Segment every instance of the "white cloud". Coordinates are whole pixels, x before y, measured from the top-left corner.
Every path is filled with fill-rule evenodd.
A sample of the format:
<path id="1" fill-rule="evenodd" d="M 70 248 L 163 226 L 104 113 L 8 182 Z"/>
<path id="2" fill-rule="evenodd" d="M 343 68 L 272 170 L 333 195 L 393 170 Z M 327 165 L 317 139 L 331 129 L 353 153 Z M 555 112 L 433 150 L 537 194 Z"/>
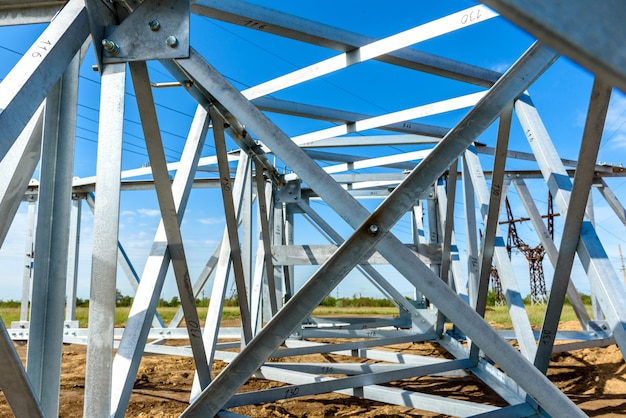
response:
<path id="1" fill-rule="evenodd" d="M 604 144 L 610 144 L 610 149 L 622 149 L 626 148 L 626 95 L 616 90 L 615 90 L 612 95 L 606 119 Z"/>
<path id="2" fill-rule="evenodd" d="M 207 225 L 211 225 L 220 224 L 224 222 L 224 219 L 222 218 L 212 218 L 208 217 L 210 218 L 199 218 L 198 221 L 199 222 L 202 224 Z"/>
<path id="3" fill-rule="evenodd" d="M 120 216 L 134 216 L 135 214 L 135 212 L 130 210 L 123 210 L 122 212 L 121 210 Z"/>
<path id="4" fill-rule="evenodd" d="M 156 209 L 153 209 L 141 208 L 137 210 L 137 213 L 144 216 L 153 217 L 160 216 L 160 210 Z"/>

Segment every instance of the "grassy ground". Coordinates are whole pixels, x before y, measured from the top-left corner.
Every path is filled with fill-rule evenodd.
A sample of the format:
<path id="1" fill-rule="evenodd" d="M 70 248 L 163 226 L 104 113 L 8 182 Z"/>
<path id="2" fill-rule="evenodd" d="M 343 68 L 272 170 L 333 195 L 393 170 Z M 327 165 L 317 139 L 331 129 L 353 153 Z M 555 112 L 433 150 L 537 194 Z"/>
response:
<path id="1" fill-rule="evenodd" d="M 391 307 L 326 307 L 320 306 L 314 311 L 314 315 L 322 316 L 333 315 L 393 316 L 398 314 L 397 308 Z M 506 328 L 512 325 L 505 305 L 487 308 L 486 318 L 490 323 L 499 328 Z M 541 305 L 527 305 L 526 309 L 531 323 L 534 327 L 540 327 L 546 307 Z M 0 308 L 0 316 L 8 328 L 12 321 L 18 321 L 20 312 L 19 308 Z M 115 327 L 123 327 L 131 308 L 123 307 L 117 307 L 115 317 Z M 162 307 L 157 310 L 166 324 L 174 317 L 178 309 L 173 307 Z M 237 307 L 225 307 L 223 313 L 223 319 L 239 319 L 239 312 Z M 566 305 L 561 316 L 561 321 L 573 321 L 577 319 L 571 306 Z M 81 326 L 86 326 L 88 317 L 88 308 L 83 308 L 76 309 L 76 319 L 80 321 Z M 207 308 L 199 308 L 198 311 L 201 322 L 206 319 Z"/>

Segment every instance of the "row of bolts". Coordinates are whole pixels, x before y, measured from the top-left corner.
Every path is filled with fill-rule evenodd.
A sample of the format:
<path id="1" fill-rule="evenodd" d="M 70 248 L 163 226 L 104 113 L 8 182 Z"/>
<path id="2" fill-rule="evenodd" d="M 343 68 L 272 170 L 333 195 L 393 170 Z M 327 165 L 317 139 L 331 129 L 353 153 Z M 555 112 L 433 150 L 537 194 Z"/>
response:
<path id="1" fill-rule="evenodd" d="M 119 53 L 120 49 L 118 45 L 113 41 L 108 39 L 103 39 L 102 44 L 104 48 L 110 56 L 115 56 Z M 172 48 L 176 48 L 178 45 L 178 41 L 176 37 L 171 35 L 166 38 L 165 42 L 168 47 Z M 160 22 L 156 19 L 149 21 L 148 25 L 153 32 L 156 32 L 160 30 L 161 26 Z"/>

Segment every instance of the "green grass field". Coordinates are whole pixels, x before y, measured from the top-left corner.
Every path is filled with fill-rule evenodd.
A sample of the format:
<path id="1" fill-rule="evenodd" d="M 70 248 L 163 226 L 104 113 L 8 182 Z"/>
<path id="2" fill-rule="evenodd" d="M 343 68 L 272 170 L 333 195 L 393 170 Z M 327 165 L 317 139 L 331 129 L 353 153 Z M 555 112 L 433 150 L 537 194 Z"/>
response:
<path id="1" fill-rule="evenodd" d="M 318 316 L 341 315 L 384 316 L 393 316 L 398 314 L 397 308 L 393 307 L 327 307 L 321 306 L 316 308 L 313 314 Z M 485 319 L 498 328 L 505 328 L 512 327 L 506 306 L 497 306 L 488 308 Z M 526 309 L 531 323 L 534 327 L 540 327 L 546 306 L 538 305 L 527 305 Z M 8 328 L 11 322 L 19 320 L 20 308 L 8 308 L 2 307 L 0 311 L 0 316 Z M 115 326 L 120 328 L 124 326 L 130 310 L 128 307 L 117 307 L 115 317 Z M 159 307 L 158 311 L 165 323 L 169 322 L 174 316 L 178 308 L 172 307 Z M 81 307 L 76 309 L 76 319 L 80 321 L 81 326 L 86 326 L 88 317 L 88 308 Z M 223 319 L 239 319 L 239 311 L 237 307 L 225 307 L 223 311 Z M 565 305 L 560 321 L 573 321 L 577 319 L 571 306 Z M 197 308 L 201 322 L 206 319 L 207 308 Z M 588 312 L 591 306 L 587 306 Z"/>

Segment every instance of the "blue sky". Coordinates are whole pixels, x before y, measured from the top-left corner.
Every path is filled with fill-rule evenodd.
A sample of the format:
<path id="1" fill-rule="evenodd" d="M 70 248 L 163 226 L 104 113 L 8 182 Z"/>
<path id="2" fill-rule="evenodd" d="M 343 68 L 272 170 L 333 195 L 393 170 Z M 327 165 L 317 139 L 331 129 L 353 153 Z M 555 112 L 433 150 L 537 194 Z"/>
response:
<path id="1" fill-rule="evenodd" d="M 482 90 L 476 86 L 371 61 L 274 93 L 273 97 L 374 115 L 383 114 Z M 194 15 L 191 20 L 191 44 L 234 85 L 241 90 L 336 55 L 335 51 Z M 373 37 L 385 37 L 474 5 L 470 1 L 396 2 L 388 7 L 380 7 L 380 2 L 303 0 L 295 2 L 273 1 L 255 1 L 265 6 Z M 593 76 L 564 56 L 531 87 L 530 93 L 562 158 L 577 158 Z M 497 71 L 505 71 L 535 40 L 527 34 L 498 17 L 419 44 L 413 48 Z M 197 276 L 222 235 L 224 220 L 219 194 L 217 190 L 193 190 L 182 229 L 192 279 Z M 153 191 L 122 193 L 120 225 L 120 239 L 138 272 L 142 271 L 159 219 L 158 205 Z M 95 175 L 95 164 L 100 78 L 92 69 L 95 58 L 91 50 L 84 61 L 81 74 L 74 173 L 78 178 Z M 181 89 L 159 89 L 154 91 L 168 162 L 176 161 L 180 156 L 196 105 Z M 5 273 L 0 279 L 0 299 L 20 299 L 27 207 L 23 203 L 0 253 L 0 263 Z M 626 162 L 626 99 L 620 91 L 614 93 L 598 160 L 614 164 Z M 148 161 L 130 82 L 126 87 L 127 99 L 123 162 L 123 169 L 137 168 Z M 2 79 L 40 33 L 44 25 L 0 29 L 0 75 Z M 617 245 L 623 242 L 624 227 L 595 191 L 597 230 L 617 271 L 621 275 Z M 83 208 L 79 296 L 88 297 L 91 231 L 93 219 L 86 204 Z M 271 114 L 272 118 L 290 137 L 333 126 L 329 123 Z M 377 295 L 361 276 L 351 274 L 333 295 L 348 296 L 355 294 Z M 451 128 L 468 110 L 462 110 L 425 118 L 421 122 Z M 381 147 L 353 151 L 362 155 L 387 155 L 411 150 L 416 147 Z M 510 145 L 513 150 L 530 151 L 518 123 L 514 121 Z M 462 223 L 462 197 L 457 192 L 457 241 L 463 247 L 466 235 Z M 527 262 L 519 255 L 512 260 L 518 269 L 522 292 L 527 292 Z M 153 82 L 172 81 L 171 77 L 157 62 L 150 62 L 149 67 Z M 532 182 L 540 210 L 545 213 L 548 190 L 539 182 Z M 622 203 L 626 201 L 626 179 L 607 180 Z M 529 245 L 538 245 L 531 224 L 518 225 L 518 232 Z M 405 217 L 395 230 L 405 242 L 410 240 L 410 223 Z M 311 239 L 313 231 L 303 221 L 295 240 Z M 490 127 L 479 140 L 491 146 L 495 144 L 495 127 Z M 322 202 L 316 201 L 311 205 L 327 217 L 338 218 Z M 168 277 L 163 296 L 169 299 L 177 292 L 173 279 Z M 590 290 L 576 265 L 576 283 L 584 293 Z M 507 169 L 531 168 L 528 162 L 508 160 Z M 215 155 L 210 133 L 203 151 L 203 156 Z M 117 286 L 125 293 L 131 293 L 125 277 L 120 273 Z M 511 198 L 516 216 L 525 216 L 512 190 Z M 297 279 L 301 281 L 310 274 L 310 269 L 301 268 Z M 411 292 L 401 279 L 398 288 L 408 296 Z M 550 262 L 544 262 L 547 280 L 551 275 Z M 484 167 L 489 170 L 493 160 L 483 158 Z M 373 200 L 365 203 L 371 210 L 380 202 Z M 344 237 L 350 232 L 345 225 L 339 228 Z M 556 219 L 557 231 L 562 221 Z"/>

